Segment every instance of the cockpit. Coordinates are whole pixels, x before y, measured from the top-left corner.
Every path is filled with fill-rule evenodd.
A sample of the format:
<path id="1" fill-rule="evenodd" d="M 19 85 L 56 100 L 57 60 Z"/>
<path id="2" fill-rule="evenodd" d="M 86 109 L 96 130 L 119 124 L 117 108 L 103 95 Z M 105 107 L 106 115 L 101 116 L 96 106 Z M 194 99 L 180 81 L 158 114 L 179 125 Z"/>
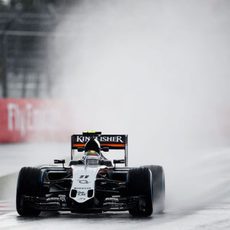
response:
<path id="1" fill-rule="evenodd" d="M 95 151 L 91 150 L 84 153 L 86 154 L 83 156 L 83 160 L 85 165 L 99 165 L 100 163 L 101 158 L 100 154 Z"/>

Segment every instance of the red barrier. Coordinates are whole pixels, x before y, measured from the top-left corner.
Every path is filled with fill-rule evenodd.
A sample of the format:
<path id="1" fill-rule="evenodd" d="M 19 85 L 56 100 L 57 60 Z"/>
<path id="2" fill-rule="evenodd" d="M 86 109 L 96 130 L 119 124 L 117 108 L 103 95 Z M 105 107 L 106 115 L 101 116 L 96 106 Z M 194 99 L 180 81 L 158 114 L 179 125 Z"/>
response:
<path id="1" fill-rule="evenodd" d="M 61 124 L 63 111 L 64 110 L 60 103 L 54 102 L 50 100 L 26 99 L 0 99 L 0 143 L 15 142 L 20 142 L 24 141 L 37 139 L 56 138 L 63 138 L 65 132 L 63 132 L 63 124 Z"/>

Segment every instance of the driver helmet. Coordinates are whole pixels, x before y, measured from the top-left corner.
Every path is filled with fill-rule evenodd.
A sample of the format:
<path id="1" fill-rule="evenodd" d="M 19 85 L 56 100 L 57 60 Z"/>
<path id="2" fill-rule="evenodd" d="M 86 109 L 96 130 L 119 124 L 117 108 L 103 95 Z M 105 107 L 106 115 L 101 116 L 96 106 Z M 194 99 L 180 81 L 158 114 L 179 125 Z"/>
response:
<path id="1" fill-rule="evenodd" d="M 99 164 L 100 156 L 100 143 L 96 140 L 93 138 L 92 138 L 86 143 L 85 148 L 85 154 L 83 158 L 85 162 L 86 165 L 97 165 Z"/>
<path id="2" fill-rule="evenodd" d="M 86 143 L 85 148 L 85 152 L 91 152 L 93 155 L 93 151 L 97 153 L 98 155 L 100 152 L 100 145 L 99 141 L 93 138 L 92 138 Z"/>

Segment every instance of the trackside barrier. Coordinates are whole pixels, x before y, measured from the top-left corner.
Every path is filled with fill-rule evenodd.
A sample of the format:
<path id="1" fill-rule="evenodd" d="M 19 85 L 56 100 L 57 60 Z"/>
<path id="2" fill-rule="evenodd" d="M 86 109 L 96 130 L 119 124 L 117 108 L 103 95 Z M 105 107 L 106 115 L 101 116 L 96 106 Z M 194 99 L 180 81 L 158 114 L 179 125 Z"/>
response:
<path id="1" fill-rule="evenodd" d="M 66 110 L 61 103 L 54 101 L 50 100 L 28 99 L 0 99 L 0 143 L 22 142 L 30 140 L 42 140 L 46 139 L 50 140 L 51 138 L 56 140 L 65 139 L 66 132 L 68 132 L 66 127 L 64 123 L 65 122 L 63 115 Z"/>

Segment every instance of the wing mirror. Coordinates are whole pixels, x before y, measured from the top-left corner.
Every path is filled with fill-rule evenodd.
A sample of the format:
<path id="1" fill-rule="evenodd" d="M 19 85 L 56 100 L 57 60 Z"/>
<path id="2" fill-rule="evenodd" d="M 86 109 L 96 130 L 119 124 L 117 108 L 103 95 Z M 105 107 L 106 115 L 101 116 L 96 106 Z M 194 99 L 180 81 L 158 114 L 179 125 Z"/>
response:
<path id="1" fill-rule="evenodd" d="M 82 152 L 86 149 L 82 148 L 77 148 L 78 153 L 79 152 Z"/>
<path id="2" fill-rule="evenodd" d="M 101 150 L 105 152 L 109 152 L 109 147 L 102 147 Z"/>
<path id="3" fill-rule="evenodd" d="M 60 160 L 56 159 L 54 160 L 54 164 L 62 164 L 64 168 L 65 160 L 64 159 Z"/>
<path id="4" fill-rule="evenodd" d="M 113 163 L 116 164 L 124 164 L 125 162 L 125 160 L 123 159 L 119 159 L 117 160 L 113 160 Z"/>

